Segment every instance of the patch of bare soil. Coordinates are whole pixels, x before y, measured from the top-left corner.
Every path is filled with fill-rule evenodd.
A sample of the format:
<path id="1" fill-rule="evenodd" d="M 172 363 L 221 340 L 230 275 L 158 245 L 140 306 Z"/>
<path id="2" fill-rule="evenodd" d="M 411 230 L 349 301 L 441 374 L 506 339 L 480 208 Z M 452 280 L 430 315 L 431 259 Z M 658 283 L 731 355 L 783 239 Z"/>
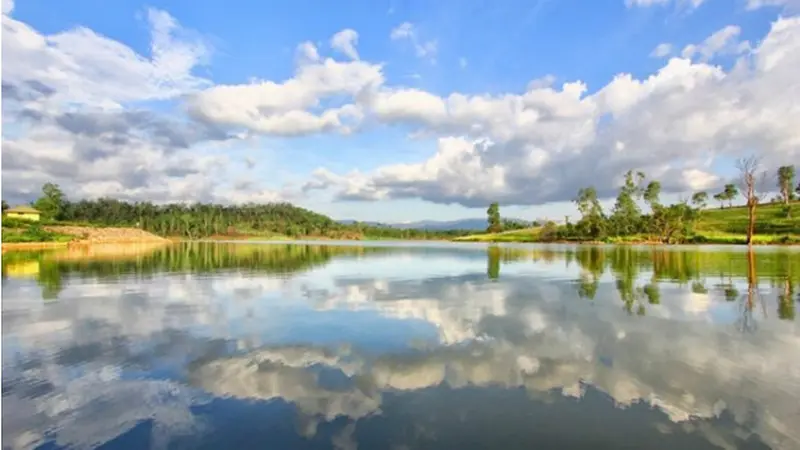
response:
<path id="1" fill-rule="evenodd" d="M 75 236 L 77 239 L 71 242 L 70 245 L 92 244 L 105 243 L 113 243 L 117 244 L 124 243 L 157 242 L 168 242 L 168 240 L 159 236 L 137 228 L 106 227 L 102 228 L 71 226 L 48 226 L 44 227 L 47 231 Z"/>

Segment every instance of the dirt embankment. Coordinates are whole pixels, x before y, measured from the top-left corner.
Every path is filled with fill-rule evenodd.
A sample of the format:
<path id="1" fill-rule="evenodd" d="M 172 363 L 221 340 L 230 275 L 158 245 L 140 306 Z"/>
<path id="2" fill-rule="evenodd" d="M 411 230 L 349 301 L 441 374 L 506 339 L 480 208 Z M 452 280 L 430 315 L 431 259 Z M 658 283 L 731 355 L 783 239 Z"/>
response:
<path id="1" fill-rule="evenodd" d="M 74 236 L 74 240 L 67 242 L 37 242 L 15 243 L 2 243 L 3 251 L 8 250 L 43 249 L 65 247 L 78 247 L 99 244 L 140 244 L 144 243 L 153 244 L 165 244 L 170 242 L 169 240 L 137 228 L 107 227 L 102 228 L 73 226 L 47 226 L 43 227 L 46 231 L 60 234 Z"/>
<path id="2" fill-rule="evenodd" d="M 49 226 L 44 228 L 51 232 L 75 236 L 77 238 L 69 243 L 85 244 L 108 243 L 130 243 L 153 242 L 168 242 L 168 240 L 159 236 L 137 228 L 128 228 L 106 227 L 101 228 L 72 226 Z"/>

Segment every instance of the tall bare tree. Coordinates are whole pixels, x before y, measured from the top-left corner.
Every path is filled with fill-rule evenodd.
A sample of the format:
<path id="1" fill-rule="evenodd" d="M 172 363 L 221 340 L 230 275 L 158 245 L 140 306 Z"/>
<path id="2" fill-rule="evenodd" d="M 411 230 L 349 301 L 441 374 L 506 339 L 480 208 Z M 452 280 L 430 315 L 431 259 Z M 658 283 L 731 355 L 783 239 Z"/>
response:
<path id="1" fill-rule="evenodd" d="M 754 232 L 756 217 L 756 211 L 759 201 L 759 190 L 766 177 L 766 173 L 760 171 L 760 159 L 756 156 L 750 156 L 738 160 L 736 166 L 740 173 L 740 182 L 742 194 L 745 198 L 748 212 L 747 245 L 751 246 Z"/>

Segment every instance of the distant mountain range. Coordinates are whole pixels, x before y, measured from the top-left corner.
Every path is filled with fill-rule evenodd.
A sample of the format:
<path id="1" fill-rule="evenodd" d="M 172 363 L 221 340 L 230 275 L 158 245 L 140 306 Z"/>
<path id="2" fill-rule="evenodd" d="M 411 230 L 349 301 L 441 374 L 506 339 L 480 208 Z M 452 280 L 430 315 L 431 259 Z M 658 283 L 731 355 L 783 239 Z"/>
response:
<path id="1" fill-rule="evenodd" d="M 465 219 L 446 221 L 425 220 L 412 222 L 398 223 L 382 223 L 371 221 L 362 222 L 368 225 L 377 226 L 382 225 L 402 229 L 448 230 L 485 230 L 487 226 L 487 218 L 472 218 L 470 219 Z M 338 220 L 343 224 L 351 224 L 357 221 L 353 220 Z"/>

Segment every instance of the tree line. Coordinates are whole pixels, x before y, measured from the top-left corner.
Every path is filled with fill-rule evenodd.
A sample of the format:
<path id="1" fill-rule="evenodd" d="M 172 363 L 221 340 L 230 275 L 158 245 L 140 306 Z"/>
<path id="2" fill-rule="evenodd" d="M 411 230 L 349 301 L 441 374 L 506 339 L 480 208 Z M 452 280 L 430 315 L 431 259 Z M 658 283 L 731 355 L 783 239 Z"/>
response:
<path id="1" fill-rule="evenodd" d="M 580 189 L 574 201 L 581 216 L 577 223 L 571 223 L 568 218 L 563 226 L 558 226 L 553 222 L 548 222 L 543 225 L 540 236 L 542 240 L 601 241 L 609 238 L 639 235 L 653 236 L 665 243 L 686 242 L 692 237 L 695 225 L 708 205 L 709 193 L 705 191 L 695 192 L 689 198 L 667 206 L 661 202 L 662 184 L 657 180 L 648 180 L 643 172 L 630 170 L 626 173 L 611 211 L 605 211 L 600 202 L 596 189 L 591 186 Z M 713 199 L 720 203 L 720 208 L 733 207 L 733 201 L 738 195 L 743 195 L 748 213 L 747 244 L 751 244 L 756 222 L 758 205 L 762 203 L 767 173 L 761 171 L 759 158 L 752 156 L 738 160 L 736 166 L 739 172 L 739 185 L 732 183 L 725 184 L 721 191 L 713 195 Z M 779 195 L 772 201 L 784 203 L 783 211 L 786 217 L 792 217 L 792 203 L 800 194 L 800 183 L 795 185 L 795 166 L 779 166 L 776 176 Z M 504 231 L 498 203 L 492 203 L 487 211 L 488 233 Z M 641 211 L 640 201 L 649 206 L 649 212 Z"/>
<path id="2" fill-rule="evenodd" d="M 294 237 L 320 237 L 346 239 L 373 238 L 382 239 L 440 239 L 468 234 L 466 230 L 437 230 L 399 229 L 388 226 L 359 223 L 342 224 L 327 216 L 284 202 L 260 204 L 226 205 L 207 203 L 183 204 L 179 203 L 157 204 L 150 202 L 128 202 L 110 198 L 88 199 L 70 201 L 57 184 L 47 183 L 42 187 L 42 195 L 30 205 L 40 211 L 44 223 L 70 223 L 106 226 L 136 227 L 163 236 L 172 236 L 194 239 L 212 236 L 263 235 L 276 234 Z M 4 203 L 4 212 L 8 206 Z"/>

